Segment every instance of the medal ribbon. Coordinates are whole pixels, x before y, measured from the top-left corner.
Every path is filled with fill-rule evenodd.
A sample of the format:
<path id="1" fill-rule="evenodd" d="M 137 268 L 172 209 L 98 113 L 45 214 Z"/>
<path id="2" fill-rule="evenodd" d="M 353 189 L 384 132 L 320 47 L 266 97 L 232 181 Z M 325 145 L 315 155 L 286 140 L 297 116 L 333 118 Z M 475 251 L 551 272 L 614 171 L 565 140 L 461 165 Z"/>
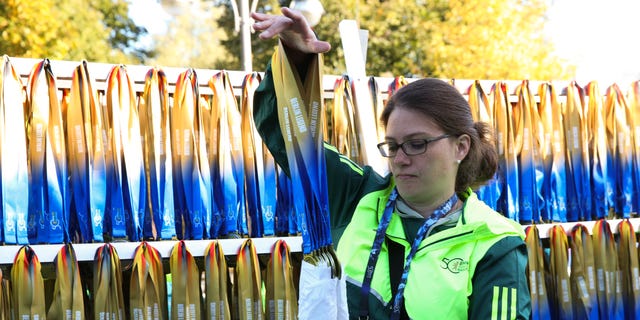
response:
<path id="1" fill-rule="evenodd" d="M 59 251 L 54 261 L 56 268 L 56 275 L 52 302 L 47 314 L 48 319 L 64 319 L 68 320 L 81 319 L 85 319 L 85 315 L 82 284 L 75 252 L 71 243 L 66 243 Z"/>
<path id="2" fill-rule="evenodd" d="M 180 240 L 173 248 L 170 257 L 170 266 L 172 282 L 171 315 L 171 319 L 188 320 L 201 320 L 201 310 L 200 301 L 201 297 L 200 288 L 200 273 L 194 259 L 183 240 Z"/>
<path id="3" fill-rule="evenodd" d="M 361 150 L 357 132 L 357 124 L 355 119 L 356 113 L 354 104 L 351 83 L 346 75 L 336 80 L 334 87 L 334 93 L 333 106 L 331 109 L 332 130 L 331 131 L 329 143 L 337 148 L 339 152 L 357 163 L 364 163 L 363 155 Z"/>
<path id="4" fill-rule="evenodd" d="M 598 319 L 598 303 L 596 289 L 596 279 L 593 252 L 593 245 L 591 236 L 587 228 L 581 224 L 576 224 L 571 231 L 571 271 L 570 275 L 572 299 L 573 299 L 574 314 L 576 319 Z"/>
<path id="5" fill-rule="evenodd" d="M 601 219 L 608 216 L 609 208 L 613 208 L 614 204 L 613 195 L 613 185 L 609 175 L 611 159 L 609 158 L 607 128 L 605 121 L 605 111 L 601 94 L 597 82 L 593 81 L 585 86 L 586 95 L 588 98 L 588 126 L 590 129 L 589 148 L 591 164 L 591 170 L 590 175 L 591 179 L 592 197 L 591 201 L 592 215 L 586 219 Z"/>
<path id="6" fill-rule="evenodd" d="M 272 249 L 270 259 L 267 266 L 266 287 L 266 295 L 268 319 L 295 319 L 298 314 L 297 297 L 290 255 L 289 248 L 285 241 L 281 240 L 277 240 Z"/>
<path id="7" fill-rule="evenodd" d="M 13 314 L 15 319 L 46 319 L 45 304 L 44 281 L 41 272 L 41 266 L 37 256 L 31 247 L 26 245 L 21 247 L 15 257 L 11 270 L 11 281 L 13 304 Z"/>
<path id="8" fill-rule="evenodd" d="M 11 64 L 8 56 L 4 55 L 3 60 L 2 88 L 0 102 L 0 156 L 2 184 L 2 205 L 4 240 L 5 244 L 28 244 L 27 218 L 29 199 L 29 186 L 26 136 L 25 123 L 25 109 L 26 93 L 19 76 Z"/>
<path id="9" fill-rule="evenodd" d="M 595 222 L 592 235 L 594 248 L 593 252 L 596 277 L 596 284 L 600 319 L 622 319 L 622 301 L 617 299 L 619 295 L 621 299 L 620 285 L 618 275 L 618 258 L 616 252 L 615 241 L 608 222 L 604 218 Z"/>
<path id="10" fill-rule="evenodd" d="M 378 139 L 375 141 L 383 141 L 385 134 L 385 129 L 381 121 L 380 121 L 382 113 L 384 106 L 383 98 L 380 91 L 378 84 L 375 77 L 371 76 L 369 79 L 369 87 L 371 95 L 371 99 L 373 103 L 375 120 L 376 121 L 377 135 Z M 327 130 L 324 131 L 327 132 Z"/>
<path id="11" fill-rule="evenodd" d="M 130 240 L 137 241 L 142 238 L 142 229 L 146 206 L 146 185 L 140 128 L 140 123 L 135 102 L 135 96 L 131 81 L 123 65 L 113 67 L 108 77 L 107 96 L 107 111 L 110 121 L 109 135 L 110 139 L 109 147 L 110 155 L 107 159 L 112 164 L 108 166 L 112 173 L 108 176 L 111 194 L 108 198 L 107 211 L 111 216 L 106 222 L 111 224 L 113 238 L 122 238 L 128 235 Z"/>
<path id="12" fill-rule="evenodd" d="M 3 278 L 2 272 L 0 269 L 0 320 L 12 320 L 12 295 L 10 281 Z"/>
<path id="13" fill-rule="evenodd" d="M 393 81 L 389 83 L 388 88 L 388 95 L 389 97 L 393 95 L 397 90 L 404 86 L 408 84 L 408 81 L 402 76 L 397 76 L 395 77 L 394 77 Z"/>
<path id="14" fill-rule="evenodd" d="M 620 274 L 620 281 L 622 288 L 622 301 L 625 319 L 637 319 L 640 315 L 640 274 L 638 258 L 637 240 L 635 231 L 629 219 L 624 219 L 618 224 L 619 238 L 618 254 Z"/>
<path id="15" fill-rule="evenodd" d="M 535 105 L 535 100 L 529 89 L 529 83 L 525 79 L 516 89 L 518 100 L 513 110 L 514 120 L 514 128 L 516 133 L 515 140 L 515 150 L 518 157 L 518 162 L 520 190 L 519 198 L 520 212 L 519 221 L 523 223 L 540 222 L 540 205 L 542 200 L 540 192 L 542 185 L 541 177 L 543 176 L 541 170 L 537 152 L 544 143 L 538 133 L 537 126 L 540 122 L 537 113 L 534 109 Z"/>
<path id="16" fill-rule="evenodd" d="M 277 97 L 279 122 L 285 138 L 289 166 L 294 194 L 303 196 L 297 196 L 293 198 L 296 212 L 304 218 L 300 218 L 303 241 L 303 253 L 308 254 L 324 247 L 330 248 L 331 242 L 329 219 L 329 212 L 324 152 L 322 141 L 322 103 L 321 68 L 323 64 L 321 55 L 314 56 L 309 66 L 309 70 L 303 86 L 299 77 L 292 68 L 280 43 L 272 59 L 273 74 Z M 335 272 L 339 272 L 337 261 L 327 257 L 332 263 Z M 321 252 L 314 252 L 315 257 L 324 254 Z"/>
<path id="17" fill-rule="evenodd" d="M 103 224 L 106 199 L 105 141 L 102 135 L 106 135 L 102 109 L 98 101 L 97 92 L 93 90 L 92 80 L 89 76 L 87 62 L 84 61 L 74 69 L 66 114 L 66 122 L 68 157 L 68 169 L 70 177 L 73 206 L 82 242 L 103 242 Z"/>
<path id="18" fill-rule="evenodd" d="M 294 209 L 293 190 L 291 179 L 287 175 L 283 169 L 281 169 L 276 163 L 277 185 L 276 223 L 276 234 L 282 234 L 295 235 L 302 230 L 297 227 L 301 223 L 299 220 L 300 216 L 296 214 Z"/>
<path id="19" fill-rule="evenodd" d="M 630 213 L 634 211 L 632 200 L 633 192 L 633 144 L 629 122 L 631 116 L 625 99 L 617 85 L 613 84 L 607 89 L 605 105 L 607 124 L 607 128 L 609 128 L 609 149 L 613 156 L 613 169 L 609 176 L 613 175 L 613 181 L 615 181 L 615 215 L 624 218 L 630 217 Z"/>
<path id="20" fill-rule="evenodd" d="M 633 206 L 637 212 L 640 207 L 640 81 L 633 81 L 631 84 L 628 92 L 626 98 L 629 116 L 629 125 L 632 129 L 633 149 L 632 153 L 633 171 L 633 194 L 632 198 Z"/>
<path id="21" fill-rule="evenodd" d="M 493 119 L 494 112 L 493 109 L 494 104 L 490 104 L 487 96 L 482 88 L 481 83 L 477 80 L 469 87 L 468 94 L 468 100 L 474 120 L 489 123 L 492 127 L 495 127 Z M 492 208 L 497 211 L 497 204 L 499 193 L 499 185 L 496 173 L 491 181 L 479 188 L 476 192 L 479 198 Z"/>
<path id="22" fill-rule="evenodd" d="M 585 142 L 586 133 L 585 116 L 583 113 L 584 95 L 583 90 L 575 82 L 571 82 L 567 88 L 566 98 L 566 102 L 563 112 L 566 144 L 567 166 L 567 221 L 579 221 L 585 211 L 585 200 L 589 193 L 588 190 L 588 173 L 587 167 L 589 162 L 586 162 L 582 152 L 587 152 L 588 146 Z"/>
<path id="23" fill-rule="evenodd" d="M 255 248 L 251 239 L 246 239 L 242 244 L 238 252 L 234 279 L 236 281 L 234 287 L 237 304 L 237 315 L 240 320 L 264 319 L 261 293 L 262 283 L 260 270 L 260 266 Z"/>
<path id="24" fill-rule="evenodd" d="M 147 217 L 144 222 L 144 238 L 155 238 L 152 230 L 156 230 L 158 238 L 166 240 L 174 238 L 176 234 L 175 225 L 173 184 L 171 142 L 171 133 L 169 125 L 170 117 L 170 109 L 167 79 L 163 71 L 153 68 L 148 71 L 145 78 L 145 87 L 139 104 L 140 114 L 140 126 L 143 137 L 143 147 L 145 163 L 146 181 L 148 187 L 147 208 Z"/>
<path id="25" fill-rule="evenodd" d="M 250 177 L 251 166 L 250 153 L 254 153 L 253 158 L 255 162 L 255 174 L 257 179 L 255 184 L 257 200 L 256 209 L 248 208 L 250 214 L 254 213 L 252 217 L 252 225 L 256 225 L 260 228 L 254 232 L 252 229 L 252 237 L 261 236 L 269 236 L 275 234 L 275 216 L 277 196 L 276 197 L 277 187 L 276 165 L 274 158 L 264 144 L 257 130 L 253 121 L 253 99 L 254 93 L 261 81 L 260 74 L 253 72 L 244 77 L 242 99 L 243 135 L 244 157 L 246 178 Z M 247 192 L 247 202 L 250 203 L 249 198 L 249 194 Z M 249 144 L 249 135 L 253 143 Z M 248 186 L 246 190 L 251 190 Z M 247 132 L 251 132 L 250 136 Z"/>
<path id="26" fill-rule="evenodd" d="M 204 256 L 206 292 L 206 304 L 204 310 L 206 319 L 230 319 L 231 315 L 229 302 L 231 286 L 230 279 L 225 256 L 222 249 L 217 240 L 214 240 L 208 245 Z"/>
<path id="27" fill-rule="evenodd" d="M 553 314 L 555 319 L 573 319 L 573 305 L 569 274 L 568 253 L 569 247 L 566 232 L 561 225 L 554 225 L 550 231 L 550 271 L 552 279 L 552 283 L 555 288 L 549 290 L 553 298 L 552 304 L 554 308 Z"/>
<path id="28" fill-rule="evenodd" d="M 214 190 L 221 190 L 218 198 L 222 200 L 222 208 L 224 215 L 224 223 L 222 234 L 236 236 L 240 234 L 248 234 L 245 211 L 245 188 L 241 122 L 241 116 L 229 77 L 225 71 L 221 71 L 210 78 L 209 85 L 214 93 L 212 101 L 212 110 L 217 110 L 219 116 L 217 125 L 219 129 L 218 132 L 217 147 L 219 178 L 220 187 Z"/>
<path id="29" fill-rule="evenodd" d="M 213 193 L 212 189 L 210 172 L 206 147 L 206 140 L 203 125 L 203 118 L 204 108 L 199 97 L 197 76 L 194 69 L 188 69 L 180 74 L 176 83 L 171 118 L 172 137 L 173 145 L 172 150 L 173 160 L 174 188 L 176 211 L 176 231 L 179 239 L 194 239 L 198 240 L 210 235 L 204 220 L 210 221 L 212 206 L 211 198 Z"/>
<path id="30" fill-rule="evenodd" d="M 532 311 L 531 320 L 539 320 L 550 319 L 551 312 L 547 295 L 547 290 L 545 280 L 545 269 L 543 248 L 539 236 L 539 232 L 536 224 L 526 227 L 525 232 L 525 241 L 528 253 L 528 261 L 527 274 L 529 281 L 529 286 L 531 298 L 531 307 Z"/>
<path id="31" fill-rule="evenodd" d="M 515 147 L 515 136 L 513 120 L 514 118 L 512 106 L 508 99 L 507 85 L 502 82 L 496 82 L 493 87 L 490 95 L 492 99 L 494 113 L 493 117 L 496 135 L 497 150 L 499 158 L 499 162 L 497 174 L 498 191 L 497 210 L 507 217 L 515 221 L 519 221 L 519 187 L 518 164 Z"/>
<path id="32" fill-rule="evenodd" d="M 166 291 L 166 281 L 163 269 L 162 258 L 159 252 L 145 241 L 144 241 L 135 249 L 130 282 L 129 306 L 130 316 L 131 319 L 144 319 L 148 320 L 161 319 L 168 319 L 168 315 Z"/>
<path id="33" fill-rule="evenodd" d="M 67 160 L 61 109 L 58 97 L 58 92 L 49 60 L 45 59 L 34 66 L 29 76 L 27 90 L 29 105 L 28 141 L 29 147 L 28 156 L 31 170 L 30 181 L 29 230 L 31 243 L 60 243 L 69 239 L 67 215 L 68 211 L 67 170 Z"/>
<path id="34" fill-rule="evenodd" d="M 116 250 L 111 244 L 107 243 L 97 249 L 95 256 L 93 267 L 93 297 L 94 319 L 125 319 L 124 299 L 122 289 L 122 272 L 119 258 Z"/>
<path id="35" fill-rule="evenodd" d="M 567 222 L 567 216 L 566 200 L 565 141 L 562 120 L 562 112 L 555 88 L 551 83 L 543 83 L 539 86 L 538 95 L 540 98 L 540 103 L 538 109 L 540 116 L 540 123 L 542 127 L 540 131 L 544 133 L 544 144 L 540 145 L 541 149 L 541 158 L 544 168 L 544 180 L 542 191 L 544 202 L 544 206 L 541 210 L 542 221 L 554 221 Z"/>
<path id="36" fill-rule="evenodd" d="M 394 188 L 386 204 L 385 209 L 378 226 L 372 247 L 361 289 L 361 307 L 360 316 L 367 316 L 369 311 L 368 308 L 368 297 L 371 288 L 371 284 L 380 252 L 385 239 L 386 231 L 389 225 L 395 206 L 398 195 L 397 190 Z M 418 231 L 406 259 L 396 295 L 393 298 L 393 307 L 390 319 L 399 319 L 403 297 L 404 288 L 405 288 L 411 263 L 420 245 L 430 229 L 439 219 L 449 212 L 458 199 L 457 195 L 454 193 L 449 199 L 442 204 L 427 218 Z"/>

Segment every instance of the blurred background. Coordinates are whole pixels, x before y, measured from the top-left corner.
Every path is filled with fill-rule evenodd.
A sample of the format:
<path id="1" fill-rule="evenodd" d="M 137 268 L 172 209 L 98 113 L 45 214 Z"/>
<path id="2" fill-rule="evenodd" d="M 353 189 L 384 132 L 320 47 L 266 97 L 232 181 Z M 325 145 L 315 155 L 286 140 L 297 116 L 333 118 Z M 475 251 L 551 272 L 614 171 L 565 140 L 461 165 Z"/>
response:
<path id="1" fill-rule="evenodd" d="M 346 72 L 337 23 L 344 19 L 356 20 L 360 28 L 369 31 L 366 74 L 378 76 L 426 76 L 461 79 L 497 79 L 576 80 L 584 82 L 592 80 L 627 82 L 640 77 L 639 44 L 632 36 L 640 23 L 633 15 L 640 9 L 640 3 L 632 0 L 535 0 L 521 1 L 499 0 L 406 0 L 385 1 L 321 0 L 325 12 L 315 29 L 319 37 L 330 42 L 334 49 L 325 56 L 325 73 L 339 75 Z M 242 7 L 248 5 L 260 12 L 273 13 L 290 4 L 288 0 L 98 0 L 5 0 L 0 5 L 0 52 L 10 56 L 114 63 L 235 70 L 242 70 L 248 65 L 242 61 L 243 52 L 250 51 L 250 67 L 262 72 L 272 52 L 276 41 L 260 41 L 254 33 L 250 35 L 250 49 L 243 45 L 242 29 L 252 23 L 242 16 Z"/>

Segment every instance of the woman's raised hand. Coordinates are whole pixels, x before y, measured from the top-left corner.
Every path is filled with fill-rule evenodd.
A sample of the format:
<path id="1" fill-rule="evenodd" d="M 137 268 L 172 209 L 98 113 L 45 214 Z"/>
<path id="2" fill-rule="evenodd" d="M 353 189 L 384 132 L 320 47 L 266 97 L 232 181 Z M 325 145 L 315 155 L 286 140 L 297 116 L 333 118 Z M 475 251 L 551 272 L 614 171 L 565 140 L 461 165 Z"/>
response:
<path id="1" fill-rule="evenodd" d="M 307 22 L 303 15 L 299 12 L 285 7 L 282 10 L 283 15 L 273 15 L 253 12 L 251 16 L 256 22 L 253 27 L 256 31 L 260 32 L 259 37 L 262 39 L 270 39 L 278 35 L 285 47 L 307 54 L 323 53 L 329 51 L 331 47 L 328 42 L 318 40 L 315 34 Z"/>

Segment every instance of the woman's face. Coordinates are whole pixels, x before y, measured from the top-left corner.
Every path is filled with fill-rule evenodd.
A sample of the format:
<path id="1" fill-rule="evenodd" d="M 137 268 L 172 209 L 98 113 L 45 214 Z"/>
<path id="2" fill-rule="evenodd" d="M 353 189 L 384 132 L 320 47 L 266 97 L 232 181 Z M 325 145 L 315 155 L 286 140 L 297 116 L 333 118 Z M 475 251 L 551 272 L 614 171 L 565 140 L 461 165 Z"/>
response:
<path id="1" fill-rule="evenodd" d="M 453 136 L 428 143 L 426 151 L 421 154 L 408 156 L 400 147 L 395 157 L 389 158 L 390 169 L 394 177 L 399 195 L 411 206 L 416 210 L 423 213 L 428 212 L 441 204 L 452 195 L 455 189 L 455 183 L 458 166 L 458 160 L 462 160 L 468 151 L 468 137 L 462 138 Z M 421 113 L 398 106 L 390 115 L 387 124 L 385 141 L 400 144 L 411 139 L 433 139 L 446 133 L 429 117 Z"/>

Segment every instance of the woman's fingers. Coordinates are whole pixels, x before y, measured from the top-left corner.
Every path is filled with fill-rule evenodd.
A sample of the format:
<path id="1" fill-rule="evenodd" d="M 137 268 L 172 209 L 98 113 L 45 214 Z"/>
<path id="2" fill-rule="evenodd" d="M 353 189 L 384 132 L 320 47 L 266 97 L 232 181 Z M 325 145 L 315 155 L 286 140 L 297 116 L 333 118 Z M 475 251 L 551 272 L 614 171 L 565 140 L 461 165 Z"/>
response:
<path id="1" fill-rule="evenodd" d="M 264 39 L 269 39 L 278 36 L 287 47 L 306 53 L 322 53 L 330 50 L 329 42 L 319 41 L 304 17 L 300 12 L 286 8 L 282 8 L 283 15 L 273 15 L 261 13 L 252 13 L 251 16 L 256 22 L 253 26 L 254 30 L 259 31 L 259 38 Z"/>

